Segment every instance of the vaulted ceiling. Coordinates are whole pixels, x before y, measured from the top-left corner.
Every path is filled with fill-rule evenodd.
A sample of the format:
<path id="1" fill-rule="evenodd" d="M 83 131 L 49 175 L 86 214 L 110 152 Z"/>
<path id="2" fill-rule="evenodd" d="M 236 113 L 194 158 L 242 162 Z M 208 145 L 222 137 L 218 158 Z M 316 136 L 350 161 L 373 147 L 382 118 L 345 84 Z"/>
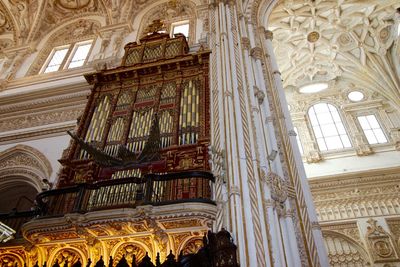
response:
<path id="1" fill-rule="evenodd" d="M 26 45 L 32 46 L 32 43 L 38 42 L 47 33 L 66 21 L 73 19 L 96 17 L 100 18 L 104 21 L 104 25 L 123 23 L 131 23 L 136 14 L 142 10 L 146 6 L 155 1 L 139 0 L 132 1 L 126 0 L 0 0 L 0 51 Z"/>
<path id="2" fill-rule="evenodd" d="M 297 88 L 310 83 L 335 81 L 336 85 L 358 87 L 374 92 L 378 92 L 393 103 L 400 104 L 400 81 L 395 65 L 398 64 L 399 50 L 393 47 L 399 43 L 396 18 L 396 10 L 400 5 L 398 1 L 348 0 L 285 0 L 280 2 L 275 7 L 269 19 L 269 28 L 274 34 L 273 44 L 284 83 L 285 88 Z"/>

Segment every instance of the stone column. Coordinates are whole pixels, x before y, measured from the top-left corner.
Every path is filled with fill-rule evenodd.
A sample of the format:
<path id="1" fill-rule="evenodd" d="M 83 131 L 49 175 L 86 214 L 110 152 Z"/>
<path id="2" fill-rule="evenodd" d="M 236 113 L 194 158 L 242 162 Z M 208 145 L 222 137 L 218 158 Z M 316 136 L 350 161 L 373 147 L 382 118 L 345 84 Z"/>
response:
<path id="1" fill-rule="evenodd" d="M 298 238 L 302 238 L 307 248 L 306 251 L 310 266 L 328 266 L 328 260 L 324 245 L 321 231 L 317 219 L 312 199 L 300 153 L 298 149 L 292 123 L 291 121 L 287 102 L 284 94 L 281 75 L 277 65 L 273 50 L 272 41 L 272 32 L 266 30 L 262 28 L 258 29 L 263 33 L 265 38 L 262 38 L 262 44 L 266 58 L 265 57 L 266 71 L 265 76 L 268 87 L 267 91 L 272 105 L 271 109 L 273 109 L 275 122 L 274 126 L 278 143 L 278 150 L 285 177 L 289 183 L 289 191 L 293 190 L 293 196 L 291 204 L 288 208 L 293 208 L 297 211 L 293 215 L 299 220 L 298 229 L 294 229 Z M 291 223 L 286 218 L 287 229 L 289 232 Z"/>

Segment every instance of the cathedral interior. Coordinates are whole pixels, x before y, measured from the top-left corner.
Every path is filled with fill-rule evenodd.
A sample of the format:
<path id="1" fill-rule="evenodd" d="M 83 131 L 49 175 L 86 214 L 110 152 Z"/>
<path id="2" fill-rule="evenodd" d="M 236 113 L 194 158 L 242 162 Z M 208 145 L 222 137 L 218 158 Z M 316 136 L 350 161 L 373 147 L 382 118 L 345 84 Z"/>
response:
<path id="1" fill-rule="evenodd" d="M 210 261 L 200 266 L 378 266 L 385 267 L 400 266 L 400 2 L 392 0 L 0 0 L 0 266 L 115 266 L 125 260 L 132 266 L 198 266 L 194 265 L 167 265 L 172 257 L 184 259 L 210 250 Z M 141 265 L 150 260 L 152 265 Z"/>

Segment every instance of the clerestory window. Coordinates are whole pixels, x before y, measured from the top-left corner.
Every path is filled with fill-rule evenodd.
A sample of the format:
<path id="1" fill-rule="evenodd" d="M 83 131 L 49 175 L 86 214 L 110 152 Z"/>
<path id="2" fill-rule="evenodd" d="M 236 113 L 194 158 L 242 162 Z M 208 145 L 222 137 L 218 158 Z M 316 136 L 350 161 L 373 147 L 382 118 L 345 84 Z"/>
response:
<path id="1" fill-rule="evenodd" d="M 175 34 L 179 33 L 183 34 L 186 38 L 187 39 L 189 39 L 189 21 L 187 20 L 183 21 L 181 21 L 174 23 L 171 24 L 171 28 L 172 38 Z"/>
<path id="2" fill-rule="evenodd" d="M 93 41 L 89 40 L 87 41 L 81 42 L 57 47 L 53 49 L 45 63 L 42 70 L 42 73 L 48 73 L 58 71 L 64 69 L 69 69 L 78 67 L 82 66 L 86 63 Z"/>
<path id="3" fill-rule="evenodd" d="M 337 109 L 337 108 L 330 104 L 324 103 L 319 103 L 314 105 L 309 109 L 308 114 L 314 134 L 318 144 L 320 150 L 324 151 L 347 148 L 351 148 L 351 144 L 342 121 Z"/>
<path id="4" fill-rule="evenodd" d="M 358 120 L 363 131 L 367 139 L 369 144 L 376 144 L 387 143 L 387 139 L 380 125 L 377 120 L 375 115 L 368 115 L 364 116 L 358 116 Z"/>

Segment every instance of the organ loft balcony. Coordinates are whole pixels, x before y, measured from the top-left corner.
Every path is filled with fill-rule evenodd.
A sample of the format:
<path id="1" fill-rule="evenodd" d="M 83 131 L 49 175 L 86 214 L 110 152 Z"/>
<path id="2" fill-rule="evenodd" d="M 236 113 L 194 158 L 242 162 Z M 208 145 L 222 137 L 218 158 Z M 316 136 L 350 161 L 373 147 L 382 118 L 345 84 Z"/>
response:
<path id="1" fill-rule="evenodd" d="M 210 171 L 208 149 L 210 145 L 209 82 L 209 52 L 202 49 L 190 54 L 185 36 L 178 34 L 171 38 L 168 34 L 155 31 L 141 39 L 139 43 L 127 43 L 121 66 L 111 69 L 104 69 L 95 73 L 86 74 L 85 78 L 92 87 L 86 107 L 74 132 L 69 133 L 72 138 L 60 161 L 62 167 L 59 174 L 57 188 L 43 192 L 36 197 L 37 207 L 35 211 L 0 218 L 31 243 L 43 245 L 54 242 L 80 243 L 84 241 L 88 244 L 118 242 L 121 238 L 135 242 L 147 251 L 167 253 L 167 248 L 178 254 L 185 242 L 189 249 L 195 249 L 204 234 L 211 226 L 217 212 L 212 190 L 214 178 Z"/>

